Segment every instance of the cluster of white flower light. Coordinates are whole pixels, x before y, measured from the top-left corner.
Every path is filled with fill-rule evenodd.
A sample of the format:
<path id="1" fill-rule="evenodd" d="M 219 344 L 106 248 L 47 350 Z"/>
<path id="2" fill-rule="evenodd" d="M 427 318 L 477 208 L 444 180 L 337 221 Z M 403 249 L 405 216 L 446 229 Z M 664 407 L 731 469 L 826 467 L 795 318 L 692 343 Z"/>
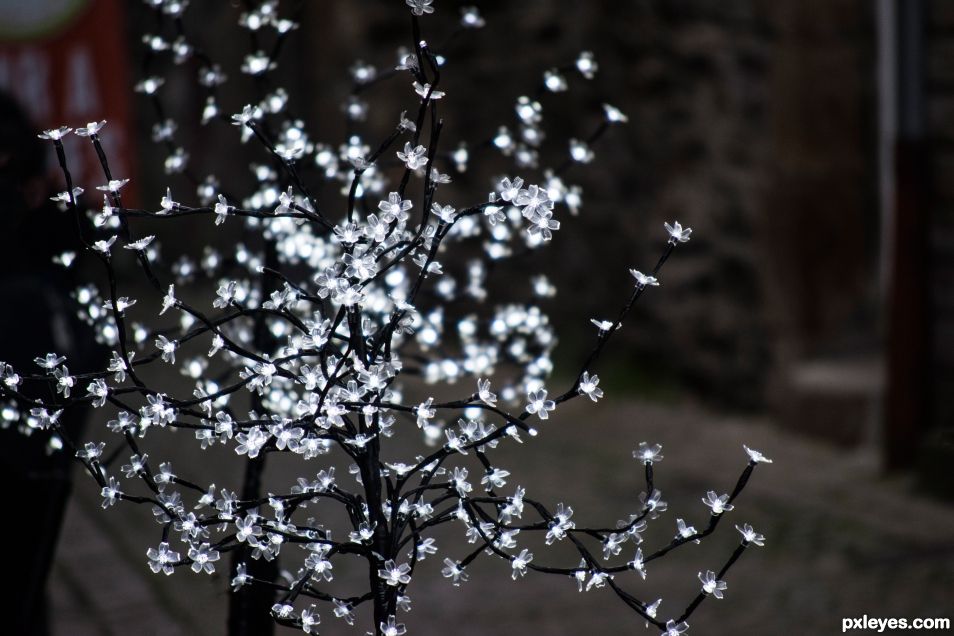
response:
<path id="1" fill-rule="evenodd" d="M 400 52 L 394 73 L 360 62 L 350 69 L 357 89 L 393 77 L 409 79 L 415 120 L 401 113 L 393 134 L 375 149 L 356 133 L 339 146 L 312 142 L 302 121 L 286 118 L 287 92 L 275 87 L 231 117 L 222 113 L 216 89 L 228 78 L 182 31 L 186 1 L 147 0 L 163 20 L 176 25 L 174 38 L 151 33 L 143 39 L 152 54 L 169 53 L 175 64 L 199 61 L 199 83 L 209 91 L 201 121 L 235 123 L 243 142 L 258 140 L 268 154 L 251 168 L 257 187 L 241 199 L 223 194 L 215 177 L 196 175 L 198 206 L 176 201 L 168 188 L 155 211 L 126 208 L 120 193 L 127 180 L 112 177 L 98 138 L 106 122 L 94 122 L 74 131 L 94 143 L 106 175 L 103 208 L 90 213 L 89 253 L 106 267 L 110 290 L 84 285 L 74 295 L 101 342 L 113 349 L 107 370 L 73 375 L 57 353 L 36 359 L 42 373 L 30 375 L 1 362 L 4 421 L 56 432 L 57 443 L 72 445 L 57 423 L 64 408 L 83 402 L 110 414 L 102 418 L 118 440 L 73 446 L 77 457 L 100 484 L 104 509 L 122 501 L 151 505 L 164 539 L 146 552 L 151 571 L 170 575 L 180 566 L 211 575 L 225 551 L 244 557 L 233 568 L 232 589 L 241 594 L 262 576 L 257 565 L 291 553 L 299 559 L 291 583 L 268 582 L 283 593 L 271 607 L 274 620 L 312 634 L 322 619 L 313 601 L 330 603 L 335 617 L 352 625 L 358 605 L 371 605 L 377 635 L 401 635 L 407 630 L 395 615 L 412 607 L 407 590 L 418 564 L 439 550 L 426 529 L 458 520 L 472 549 L 461 559 L 445 558 L 442 573 L 455 585 L 466 583 L 468 565 L 484 553 L 507 561 L 514 581 L 531 571 L 566 576 L 582 591 L 605 587 L 666 635 L 683 633 L 689 615 L 705 595 L 722 598 L 725 572 L 748 545 L 762 545 L 763 537 L 747 525 L 738 528 L 743 541 L 723 569 L 699 574 L 703 592 L 679 618 L 663 622 L 655 618 L 662 599 L 647 604 L 623 589 L 616 577 L 628 571 L 646 579 L 646 564 L 685 544 L 711 535 L 764 455 L 746 448 L 750 460 L 731 494 L 706 493 L 711 519 L 701 532 L 679 519 L 674 540 L 648 555 L 639 546 L 648 522 L 668 509 L 653 479 L 653 465 L 663 459 L 660 445 L 641 444 L 633 455 L 644 468 L 647 487 L 637 512 L 613 528 L 578 528 L 572 507 L 560 502 L 552 511 L 516 486 L 513 496 L 500 495 L 511 473 L 488 458 L 497 445 L 537 434 L 530 418 L 545 422 L 561 403 L 582 395 L 596 403 L 604 395 L 592 366 L 641 294 L 660 283 L 655 276 L 676 246 L 689 240 L 692 229 L 667 223 L 668 244 L 650 274 L 631 269 L 635 284 L 615 321 L 597 320 L 596 346 L 570 388 L 556 395 L 545 384 L 556 339 L 546 315 L 536 305 L 509 303 L 457 316 L 451 309 L 490 300 L 487 284 L 494 263 L 552 240 L 560 210 L 578 213 L 582 191 L 563 182 L 566 168 L 594 160 L 593 144 L 609 125 L 626 122 L 622 111 L 605 104 L 601 127 L 585 140 L 570 139 L 569 161 L 561 168 L 540 170 L 544 108 L 535 98 L 517 98 L 515 131 L 502 125 L 489 142 L 521 172 L 543 172 L 537 184 L 518 176 L 500 177 L 483 201 L 463 207 L 436 200 L 439 189 L 453 180 L 438 167 L 445 163 L 461 174 L 482 144 L 460 145 L 450 155 L 437 152 L 441 123 L 433 115 L 444 58 L 418 36 L 419 18 L 434 13 L 433 0 L 407 0 L 415 33 L 414 50 Z M 354 489 L 337 482 L 334 467 L 320 468 L 282 494 L 201 486 L 177 475 L 168 461 L 154 468 L 138 443 L 153 429 L 189 430 L 202 450 L 224 444 L 259 470 L 269 453 L 296 453 L 303 461 L 338 452 L 350 460 Z M 136 219 L 168 220 L 205 214 L 215 226 L 238 222 L 262 236 L 261 246 L 239 245 L 229 253 L 209 247 L 198 261 L 184 257 L 164 265 L 157 236 L 135 236 Z M 328 590 L 339 555 L 356 555 L 370 562 L 378 578 L 363 596 L 340 596 Z M 277 49 L 297 24 L 281 16 L 277 0 L 268 0 L 240 16 L 239 24 L 261 38 L 271 29 Z M 155 289 L 155 298 L 141 301 L 117 294 L 115 245 L 128 250 Z M 546 545 L 571 539 L 581 558 L 578 566 L 550 567 L 517 542 L 518 534 L 542 533 Z M 141 378 L 142 367 L 159 362 L 174 366 L 195 383 L 192 397 L 177 397 Z M 345 507 L 354 527 L 343 541 L 301 510 L 310 502 L 325 500 Z M 552 94 L 568 90 L 570 71 L 592 80 L 598 68 L 593 55 L 584 51 L 570 66 L 546 70 L 542 85 Z M 382 458 L 386 438 L 420 430 L 432 449 L 405 462 Z M 168 148 L 167 172 L 189 172 L 188 151 L 174 142 L 175 120 L 161 119 L 153 137 Z M 72 185 L 61 140 L 70 127 L 44 131 L 56 149 L 68 188 L 53 199 L 78 215 L 82 189 Z M 473 392 L 457 400 L 406 402 L 405 394 L 427 394 L 429 385 L 472 381 Z M 339 185 L 347 206 L 335 214 L 331 201 L 318 202 L 305 183 L 311 174 Z M 192 306 L 176 294 L 204 275 L 216 290 L 206 307 Z M 246 57 L 240 71 L 264 79 L 277 65 L 273 55 L 258 49 Z M 162 77 L 156 74 L 137 84 L 162 114 Z M 158 327 L 126 316 L 146 305 L 176 321 Z M 30 399 L 20 389 L 24 381 L 54 386 L 56 399 Z M 355 91 L 343 110 L 355 123 L 367 118 L 368 106 Z M 481 28 L 485 22 L 475 8 L 462 10 L 460 28 Z M 544 277 L 531 283 L 534 295 L 549 298 L 555 291 Z M 479 246 L 485 258 L 456 262 L 468 243 Z M 464 458 L 479 460 L 479 488 L 472 483 Z M 613 566 L 628 541 L 635 547 L 634 559 Z M 117 471 L 110 462 L 122 454 L 130 459 Z M 243 398 L 252 404 L 247 418 L 238 415 Z M 69 267 L 78 255 L 64 254 L 57 261 Z M 540 520 L 523 522 L 528 507 Z"/>

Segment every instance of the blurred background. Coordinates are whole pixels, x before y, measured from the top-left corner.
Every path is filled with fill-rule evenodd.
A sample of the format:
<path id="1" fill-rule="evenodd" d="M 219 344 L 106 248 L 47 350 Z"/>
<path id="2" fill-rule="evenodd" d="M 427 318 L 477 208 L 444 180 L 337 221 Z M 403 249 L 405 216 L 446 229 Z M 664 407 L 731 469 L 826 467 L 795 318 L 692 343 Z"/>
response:
<path id="1" fill-rule="evenodd" d="M 426 37 L 449 61 L 443 85 L 447 143 L 490 136 L 511 119 L 515 97 L 534 91 L 546 69 L 572 64 L 581 50 L 592 50 L 600 69 L 592 81 L 573 78 L 569 94 L 541 97 L 558 156 L 567 137 L 584 137 L 601 121 L 600 103 L 611 102 L 630 117 L 595 144 L 596 162 L 569 171 L 566 181 L 582 188 L 584 206 L 526 266 L 547 275 L 560 291 L 545 307 L 557 328 L 556 383 L 566 383 L 593 342 L 590 318 L 611 316 L 632 284 L 627 269 L 650 269 L 664 241 L 662 222 L 677 219 L 695 231 L 662 271 L 662 285 L 641 303 L 598 369 L 608 396 L 594 409 L 578 403 L 561 410 L 528 455 L 514 456 L 522 482 L 543 501 L 570 500 L 582 520 L 623 517 L 640 487 L 627 450 L 643 439 L 664 443 L 667 458 L 656 473 L 674 516 L 702 516 L 698 499 L 707 489 L 727 490 L 744 464 L 743 441 L 776 460 L 758 472 L 736 507 L 769 541 L 732 570 L 726 600 L 706 603 L 690 621 L 702 634 L 836 633 L 844 616 L 954 617 L 954 273 L 954 3 L 949 0 L 525 0 L 521 2 L 436 0 L 437 14 L 425 19 Z M 131 200 L 154 210 L 167 185 L 183 193 L 196 186 L 163 171 L 168 152 L 151 140 L 156 114 L 148 100 L 130 90 L 142 77 L 143 37 L 155 24 L 151 8 L 115 0 L 0 0 L 0 85 L 37 129 L 109 119 L 104 136 L 115 174 L 132 177 Z M 223 631 L 227 581 L 181 574 L 161 581 L 144 567 L 144 552 L 157 532 L 146 511 L 99 511 L 96 484 L 81 475 L 67 506 L 47 585 L 48 634 L 211 634 Z M 295 2 L 301 27 L 286 43 L 277 75 L 313 139 L 338 146 L 348 135 L 341 106 L 353 89 L 348 69 L 356 58 L 386 70 L 396 62 L 396 47 L 411 44 L 406 7 L 394 2 Z M 514 585 L 496 564 L 479 564 L 464 588 L 452 588 L 435 573 L 414 583 L 415 610 L 406 620 L 413 633 L 435 634 L 450 624 L 460 635 L 616 633 L 642 625 L 607 592 L 579 595 L 572 583 L 531 577 Z M 235 24 L 245 2 L 192 3 L 185 21 L 232 78 L 218 94 L 224 111 L 237 113 L 246 100 L 239 70 L 250 44 Z M 191 165 L 221 161 L 221 144 L 236 137 L 231 126 L 199 126 L 205 96 L 189 73 L 170 73 L 162 96 L 179 118 L 178 139 L 188 139 Z M 695 569 L 713 569 L 737 538 L 728 526 L 707 543 L 660 563 L 644 589 L 660 590 L 673 613 L 696 590 Z M 0 156 L 5 185 L 28 210 L 62 187 L 48 155 L 49 178 L 21 170 L 28 143 L 7 134 Z M 371 143 L 386 136 L 402 103 L 389 93 L 361 95 L 375 106 L 361 129 Z M 94 154 L 76 144 L 73 174 L 88 191 L 102 182 Z M 459 6 L 478 5 L 488 27 L 455 36 Z M 213 166 L 223 184 L 248 180 L 245 162 Z M 477 169 L 459 185 L 482 200 L 490 174 Z M 3 244 L 22 251 L 28 231 L 5 220 Z M 181 239 L 184 251 L 215 239 L 207 226 Z M 329 617 L 323 634 L 349 633 Z M 0 359 L 10 359 L 13 337 L 0 344 Z M 0 273 L 16 295 L 16 270 Z M 3 310 L 8 325 L 20 295 Z M 476 597 L 494 600 L 474 611 Z"/>

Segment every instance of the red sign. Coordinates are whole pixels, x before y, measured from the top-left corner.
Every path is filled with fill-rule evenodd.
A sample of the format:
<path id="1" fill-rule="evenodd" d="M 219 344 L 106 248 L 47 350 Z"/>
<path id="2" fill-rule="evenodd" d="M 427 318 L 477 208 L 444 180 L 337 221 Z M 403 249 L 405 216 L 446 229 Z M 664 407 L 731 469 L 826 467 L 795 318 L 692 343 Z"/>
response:
<path id="1" fill-rule="evenodd" d="M 43 129 L 66 125 L 73 128 L 85 126 L 87 122 L 104 120 L 108 122 L 101 135 L 114 178 L 133 178 L 133 161 L 130 81 L 126 64 L 128 53 L 124 36 L 126 24 L 121 0 L 0 0 L 0 88 L 12 94 L 24 107 L 38 128 Z M 89 140 L 70 135 L 64 140 L 74 181 L 90 194 L 94 187 L 106 183 L 102 170 Z M 135 198 L 134 179 L 124 191 L 124 198 Z"/>

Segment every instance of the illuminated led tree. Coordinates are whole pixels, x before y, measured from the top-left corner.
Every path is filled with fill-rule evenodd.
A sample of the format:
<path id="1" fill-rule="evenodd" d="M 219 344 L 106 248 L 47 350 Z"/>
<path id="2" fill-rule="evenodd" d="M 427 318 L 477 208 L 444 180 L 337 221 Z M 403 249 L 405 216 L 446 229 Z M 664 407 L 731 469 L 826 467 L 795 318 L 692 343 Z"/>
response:
<path id="1" fill-rule="evenodd" d="M 527 575 L 557 575 L 583 591 L 607 587 L 647 623 L 665 634 L 682 634 L 693 611 L 709 596 L 722 599 L 727 571 L 747 547 L 764 541 L 749 525 L 737 525 L 742 541 L 719 569 L 700 572 L 701 592 L 679 611 L 664 612 L 656 598 L 639 598 L 627 590 L 633 580 L 646 578 L 649 563 L 715 532 L 763 456 L 746 447 L 748 462 L 729 494 L 705 493 L 708 521 L 698 531 L 678 518 L 675 538 L 656 549 L 643 549 L 641 534 L 667 507 L 654 481 L 654 466 L 663 459 L 660 445 L 643 443 L 633 452 L 646 486 L 628 519 L 583 528 L 568 504 L 540 502 L 508 479 L 510 472 L 493 459 L 499 446 L 524 443 L 530 462 L 537 428 L 563 403 L 582 396 L 596 403 L 603 395 L 594 366 L 637 300 L 655 285 L 663 264 L 692 231 L 675 222 L 660 229 L 662 253 L 646 273 L 630 269 L 634 280 L 613 320 L 596 320 L 593 349 L 562 393 L 546 385 L 555 338 L 547 316 L 531 302 L 495 304 L 486 282 L 493 267 L 547 245 L 565 215 L 575 216 L 581 205 L 581 190 L 563 182 L 568 169 L 594 160 L 593 144 L 611 126 L 627 122 L 620 110 L 604 104 L 601 125 L 585 140 L 569 139 L 569 156 L 553 169 L 541 169 L 542 94 L 566 91 L 573 76 L 594 77 L 598 63 L 585 51 L 571 65 L 545 72 L 538 96 L 517 98 L 514 127 L 501 126 L 487 143 L 463 143 L 442 151 L 441 75 L 452 64 L 421 37 L 421 20 L 434 11 L 431 0 L 407 0 L 414 47 L 399 53 L 397 68 L 381 71 L 360 62 L 351 68 L 355 88 L 344 109 L 353 124 L 372 112 L 359 95 L 372 84 L 387 81 L 408 84 L 406 112 L 374 114 L 395 120 L 393 134 L 372 145 L 355 132 L 338 148 L 311 141 L 303 123 L 287 114 L 287 92 L 268 83 L 283 41 L 298 26 L 272 1 L 249 7 L 239 20 L 257 46 L 241 66 L 262 91 L 236 115 L 222 114 L 217 88 L 228 79 L 209 52 L 198 49 L 186 32 L 185 1 L 151 0 L 160 30 L 144 38 L 151 62 L 168 54 L 177 65 L 194 66 L 207 96 L 202 123 L 231 122 L 243 141 L 262 149 L 251 192 L 192 170 L 186 148 L 175 143 L 176 122 L 166 118 L 160 75 L 146 77 L 138 86 L 160 114 L 154 137 L 169 150 L 166 171 L 185 174 L 198 186 L 194 201 L 178 200 L 169 188 L 156 209 L 130 209 L 121 198 L 127 180 L 112 174 L 99 140 L 105 122 L 48 130 L 67 185 L 55 199 L 76 219 L 87 253 L 59 255 L 64 267 L 81 258 L 101 262 L 105 285 L 89 284 L 76 291 L 82 315 L 112 352 L 107 370 L 77 372 L 56 352 L 37 358 L 38 369 L 15 369 L 1 362 L 4 417 L 27 431 L 48 431 L 77 457 L 102 490 L 103 508 L 130 503 L 150 505 L 160 529 L 146 554 L 153 573 L 229 571 L 233 593 L 230 634 L 262 634 L 261 618 L 312 633 L 331 622 L 354 623 L 357 612 L 366 612 L 379 636 L 406 633 L 400 615 L 411 608 L 411 583 L 422 560 L 443 558 L 442 574 L 455 586 L 467 581 L 469 565 L 480 557 L 503 560 L 514 580 Z M 227 447 L 245 464 L 244 482 L 228 487 L 197 483 L 146 451 L 151 438 L 175 432 L 203 449 Z M 201 259 L 181 258 L 170 264 L 159 255 L 160 237 L 141 233 L 141 222 L 161 223 L 172 238 L 180 218 L 206 216 L 211 226 L 241 224 L 248 242 L 207 247 Z M 71 132 L 92 142 L 104 169 L 103 206 L 88 211 L 70 175 L 62 138 Z M 493 180 L 491 192 L 459 205 L 450 174 L 464 172 L 477 161 L 505 162 L 512 176 Z M 75 405 L 94 406 L 94 437 L 108 426 L 110 441 L 76 442 L 58 425 L 61 413 Z M 122 294 L 116 272 L 125 267 L 140 269 L 152 293 L 137 303 L 155 317 L 146 324 L 127 317 L 138 300 Z M 280 453 L 300 460 L 300 477 L 279 491 L 262 488 L 266 458 Z M 529 535 L 571 545 L 579 559 L 555 563 L 522 544 Z M 367 570 L 367 589 L 358 595 L 338 591 L 336 573 L 356 566 Z M 446 523 L 461 528 L 461 544 L 438 546 L 430 531 Z M 462 10 L 461 31 L 485 26 L 476 8 Z M 546 297 L 556 292 L 545 276 L 531 279 L 532 295 Z M 334 533 L 323 516 L 335 507 L 349 529 Z M 415 439 L 421 450 L 400 458 L 401 440 Z M 204 288 L 210 291 L 202 304 L 185 300 Z M 317 182 L 329 187 L 320 201 L 310 190 Z M 193 384 L 191 394 L 181 395 L 182 374 Z M 335 473 L 335 460 L 349 465 L 349 475 Z M 291 577 L 278 577 L 279 558 Z"/>

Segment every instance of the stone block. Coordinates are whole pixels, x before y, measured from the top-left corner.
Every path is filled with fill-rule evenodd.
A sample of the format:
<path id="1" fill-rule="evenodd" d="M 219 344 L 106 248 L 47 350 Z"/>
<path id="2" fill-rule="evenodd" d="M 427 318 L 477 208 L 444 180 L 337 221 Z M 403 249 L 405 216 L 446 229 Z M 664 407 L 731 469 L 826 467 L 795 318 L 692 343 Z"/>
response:
<path id="1" fill-rule="evenodd" d="M 780 405 L 779 421 L 782 427 L 813 438 L 822 439 L 842 447 L 855 447 L 874 444 L 879 423 L 883 391 L 883 367 L 879 360 L 872 359 L 855 360 L 823 360 L 799 363 L 793 366 Z"/>
<path id="2" fill-rule="evenodd" d="M 935 91 L 928 97 L 928 130 L 932 141 L 954 142 L 954 92 L 942 91 Z"/>
<path id="3" fill-rule="evenodd" d="M 936 30 L 954 30 L 954 3 L 949 0 L 929 0 L 928 5 L 928 23 L 930 28 Z"/>
<path id="4" fill-rule="evenodd" d="M 934 153 L 930 163 L 931 165 L 931 185 L 933 192 L 937 199 L 944 202 L 946 208 L 950 208 L 950 203 L 954 201 L 954 151 L 948 150 L 939 150 Z"/>
<path id="5" fill-rule="evenodd" d="M 954 85 L 954 66 L 951 62 L 954 57 L 954 36 L 943 36 L 937 35 L 929 40 L 928 51 L 928 78 L 931 83 L 947 86 Z"/>

